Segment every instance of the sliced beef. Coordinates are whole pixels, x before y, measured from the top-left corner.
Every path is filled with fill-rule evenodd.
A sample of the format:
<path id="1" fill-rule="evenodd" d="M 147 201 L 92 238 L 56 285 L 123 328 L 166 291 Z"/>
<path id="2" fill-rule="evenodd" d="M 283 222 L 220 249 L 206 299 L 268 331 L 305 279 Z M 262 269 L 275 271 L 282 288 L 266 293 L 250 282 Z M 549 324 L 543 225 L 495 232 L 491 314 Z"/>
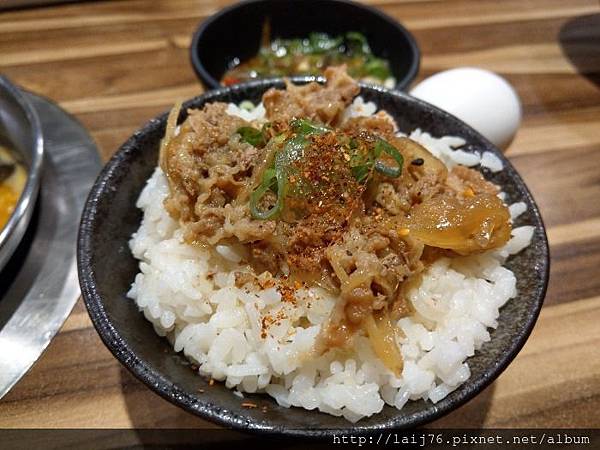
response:
<path id="1" fill-rule="evenodd" d="M 328 68 L 325 72 L 327 83 L 324 87 L 315 82 L 304 85 L 297 86 L 288 81 L 285 90 L 272 88 L 264 94 L 263 101 L 268 119 L 277 122 L 286 122 L 293 118 L 308 118 L 332 125 L 337 125 L 341 120 L 345 109 L 359 93 L 360 89 L 356 81 L 347 75 L 344 66 Z"/>

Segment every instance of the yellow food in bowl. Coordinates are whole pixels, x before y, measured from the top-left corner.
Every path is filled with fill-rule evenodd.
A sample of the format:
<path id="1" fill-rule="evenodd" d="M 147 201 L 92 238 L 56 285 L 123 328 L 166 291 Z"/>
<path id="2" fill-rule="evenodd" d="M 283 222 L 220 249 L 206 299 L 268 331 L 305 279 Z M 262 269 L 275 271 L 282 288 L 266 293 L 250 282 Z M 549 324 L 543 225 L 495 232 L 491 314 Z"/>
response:
<path id="1" fill-rule="evenodd" d="M 22 164 L 18 162 L 7 148 L 0 146 L 0 229 L 6 225 L 16 206 L 26 181 L 26 172 Z"/>

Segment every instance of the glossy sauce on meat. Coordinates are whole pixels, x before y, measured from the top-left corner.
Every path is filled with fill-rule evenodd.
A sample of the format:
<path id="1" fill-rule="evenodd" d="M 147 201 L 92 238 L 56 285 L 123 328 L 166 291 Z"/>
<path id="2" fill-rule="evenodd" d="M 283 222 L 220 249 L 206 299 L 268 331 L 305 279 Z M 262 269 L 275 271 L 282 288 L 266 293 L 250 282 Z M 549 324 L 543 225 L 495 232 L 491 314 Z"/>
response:
<path id="1" fill-rule="evenodd" d="M 271 89 L 262 96 L 267 118 L 262 124 L 253 124 L 227 114 L 225 104 L 214 103 L 191 113 L 175 136 L 172 116 L 161 152 L 161 166 L 169 179 L 170 193 L 165 203 L 168 212 L 182 224 L 187 241 L 212 245 L 221 242 L 243 246 L 248 254 L 247 261 L 257 275 L 266 271 L 278 278 L 286 271 L 286 278 L 326 288 L 339 298 L 322 331 L 317 351 L 351 346 L 355 335 L 360 332 L 369 337 L 374 351 L 390 370 L 401 372 L 402 362 L 392 321 L 411 313 L 411 306 L 406 300 L 406 288 L 418 281 L 421 273 L 439 255 L 465 255 L 499 247 L 509 239 L 511 227 L 509 211 L 497 196 L 498 189 L 474 170 L 458 167 L 451 170 L 416 142 L 396 135 L 394 123 L 386 113 L 348 119 L 343 112 L 359 92 L 358 84 L 341 67 L 327 69 L 328 84 L 287 85 L 285 90 Z"/>

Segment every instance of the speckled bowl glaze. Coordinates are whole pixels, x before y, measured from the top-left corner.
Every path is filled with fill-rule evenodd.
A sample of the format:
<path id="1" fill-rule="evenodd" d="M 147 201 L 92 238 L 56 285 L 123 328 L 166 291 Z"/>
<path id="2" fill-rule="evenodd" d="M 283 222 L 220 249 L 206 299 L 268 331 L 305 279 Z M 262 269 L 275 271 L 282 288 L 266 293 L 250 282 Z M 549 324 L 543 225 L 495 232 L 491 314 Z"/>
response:
<path id="1" fill-rule="evenodd" d="M 138 263 L 129 252 L 128 241 L 139 226 L 143 214 L 134 206 L 137 198 L 157 164 L 159 142 L 165 130 L 166 113 L 150 121 L 122 146 L 104 168 L 92 189 L 83 213 L 78 242 L 78 265 L 81 289 L 90 316 L 103 341 L 116 358 L 139 379 L 162 397 L 192 413 L 225 426 L 252 432 L 307 437 L 322 437 L 342 432 L 364 433 L 373 430 L 414 427 L 438 418 L 461 405 L 479 393 L 503 371 L 523 346 L 533 327 L 543 302 L 548 281 L 549 261 L 546 233 L 537 206 L 520 176 L 498 150 L 478 133 L 454 117 L 430 105 L 402 93 L 362 86 L 361 96 L 393 115 L 402 131 L 409 131 L 418 127 L 435 135 L 454 135 L 462 137 L 467 141 L 466 151 L 491 151 L 503 160 L 506 169 L 494 174 L 484 170 L 484 177 L 501 186 L 507 194 L 508 202 L 525 201 L 529 209 L 518 220 L 516 225 L 532 224 L 535 228 L 532 245 L 508 261 L 508 267 L 516 273 L 519 294 L 502 308 L 498 328 L 491 333 L 492 339 L 474 356 L 468 359 L 472 374 L 468 381 L 437 404 L 421 401 L 410 402 L 400 411 L 386 405 L 382 412 L 353 425 L 342 418 L 298 408 L 283 408 L 267 395 L 246 395 L 245 401 L 255 402 L 260 407 L 249 410 L 241 406 L 242 401 L 221 383 L 209 386 L 207 380 L 193 372 L 185 358 L 174 351 L 166 339 L 160 337 L 126 294 L 138 270 Z M 186 108 L 198 108 L 208 102 L 221 101 L 238 103 L 246 99 L 257 102 L 265 90 L 272 86 L 283 87 L 282 81 L 262 80 L 213 91 L 186 102 L 179 119 L 184 120 Z M 295 82 L 307 82 L 310 78 L 299 78 Z"/>

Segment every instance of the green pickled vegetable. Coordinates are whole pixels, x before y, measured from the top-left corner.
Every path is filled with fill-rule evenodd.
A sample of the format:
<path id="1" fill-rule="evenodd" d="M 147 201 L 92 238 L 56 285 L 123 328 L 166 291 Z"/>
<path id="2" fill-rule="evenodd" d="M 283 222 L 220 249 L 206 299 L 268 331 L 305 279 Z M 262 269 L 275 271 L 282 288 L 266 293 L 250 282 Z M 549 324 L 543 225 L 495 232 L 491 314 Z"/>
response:
<path id="1" fill-rule="evenodd" d="M 308 40 L 308 45 L 304 47 L 311 53 L 324 53 L 333 50 L 337 50 L 342 45 L 343 41 L 343 37 L 331 37 L 325 33 L 310 33 Z"/>
<path id="2" fill-rule="evenodd" d="M 333 36 L 320 32 L 312 32 L 306 38 L 286 39 L 279 38 L 272 40 L 267 36 L 255 57 L 241 63 L 236 59 L 221 80 L 224 85 L 236 84 L 250 79 L 279 76 L 304 75 L 321 75 L 328 66 L 346 64 L 348 73 L 355 78 L 373 82 L 384 83 L 392 76 L 389 61 L 374 55 L 365 35 L 359 32 L 352 31 L 342 35 Z"/>
<path id="3" fill-rule="evenodd" d="M 366 38 L 362 33 L 352 31 L 345 34 L 346 40 L 348 48 L 355 53 L 369 55 L 371 54 L 371 50 Z"/>
<path id="4" fill-rule="evenodd" d="M 390 77 L 391 73 L 388 65 L 386 61 L 379 58 L 370 58 L 366 64 L 365 63 L 364 69 L 367 75 L 376 79 L 384 80 Z"/>

